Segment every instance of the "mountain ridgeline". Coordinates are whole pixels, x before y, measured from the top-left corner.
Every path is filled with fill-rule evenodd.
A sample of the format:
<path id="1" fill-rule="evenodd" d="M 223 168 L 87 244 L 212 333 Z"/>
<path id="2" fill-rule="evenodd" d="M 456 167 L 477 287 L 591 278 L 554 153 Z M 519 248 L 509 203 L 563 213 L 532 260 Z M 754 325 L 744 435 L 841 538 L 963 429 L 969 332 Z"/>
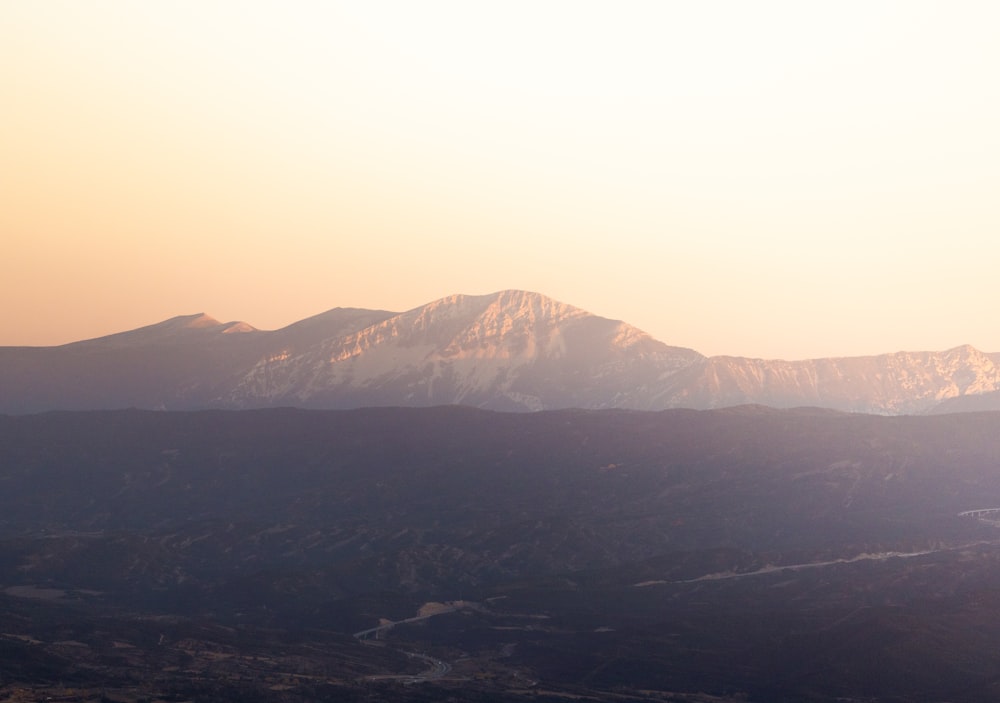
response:
<path id="1" fill-rule="evenodd" d="M 241 409 L 286 406 L 333 409 L 373 406 L 424 406 L 459 404 L 504 411 L 533 411 L 564 408 L 657 410 L 671 408 L 709 409 L 750 403 L 779 407 L 811 406 L 876 414 L 912 414 L 1000 408 L 1000 354 L 986 354 L 966 345 L 942 352 L 904 352 L 874 356 L 785 361 L 724 356 L 706 357 L 693 350 L 664 344 L 625 322 L 603 318 L 532 292 L 504 291 L 482 296 L 454 295 L 405 312 L 337 308 L 274 331 L 258 330 L 243 322 L 221 323 L 204 314 L 183 316 L 135 330 L 55 347 L 0 347 L 0 412 L 18 414 L 55 410 L 134 408 L 181 410 L 216 408 Z"/>

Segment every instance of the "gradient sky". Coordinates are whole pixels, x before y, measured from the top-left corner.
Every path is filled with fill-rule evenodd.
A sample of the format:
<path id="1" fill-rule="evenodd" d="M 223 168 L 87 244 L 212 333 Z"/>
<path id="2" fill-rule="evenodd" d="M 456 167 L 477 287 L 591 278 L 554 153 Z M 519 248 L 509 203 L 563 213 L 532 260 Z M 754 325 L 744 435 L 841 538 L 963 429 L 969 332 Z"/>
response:
<path id="1" fill-rule="evenodd" d="M 603 316 L 626 320 L 665 342 L 712 353 L 787 359 L 947 348 L 965 343 L 1000 352 L 1000 74 L 1000 3 L 992 2 L 515 2 L 295 2 L 0 0 L 0 345 L 48 345 L 106 334 L 197 311 L 270 330 L 339 305 L 404 310 L 453 293 L 483 294 L 506 288 L 535 290 Z"/>

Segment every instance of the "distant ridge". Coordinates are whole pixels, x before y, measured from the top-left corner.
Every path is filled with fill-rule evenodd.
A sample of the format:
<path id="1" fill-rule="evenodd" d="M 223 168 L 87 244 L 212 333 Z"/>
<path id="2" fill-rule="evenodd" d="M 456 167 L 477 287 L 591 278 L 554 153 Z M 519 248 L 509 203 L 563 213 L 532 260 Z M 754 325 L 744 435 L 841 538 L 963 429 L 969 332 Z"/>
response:
<path id="1" fill-rule="evenodd" d="M 538 410 L 555 407 L 652 407 L 656 390 L 647 382 L 703 358 L 694 351 L 665 345 L 622 322 L 604 319 L 533 292 L 503 291 L 485 296 L 451 295 L 339 337 L 331 338 L 299 354 L 283 352 L 259 360 L 226 399 L 226 404 L 241 407 L 264 403 L 343 408 L 367 405 L 428 405 L 458 403 L 508 410 Z"/>
<path id="2" fill-rule="evenodd" d="M 180 316 L 137 329 L 56 347 L 0 347 L 0 412 L 17 414 L 56 409 L 103 409 L 134 407 L 154 409 L 247 408 L 285 405 L 315 408 L 460 404 L 507 411 L 530 411 L 561 408 L 715 408 L 749 404 L 783 407 L 809 406 L 875 414 L 905 414 L 1000 408 L 1000 354 L 987 354 L 966 345 L 941 352 L 902 352 L 875 356 L 783 361 L 726 356 L 706 357 L 688 348 L 666 345 L 625 322 L 603 318 L 532 291 L 506 290 L 486 295 L 451 295 L 404 312 L 338 307 L 273 331 L 263 331 L 241 321 L 223 323 L 203 313 Z"/>

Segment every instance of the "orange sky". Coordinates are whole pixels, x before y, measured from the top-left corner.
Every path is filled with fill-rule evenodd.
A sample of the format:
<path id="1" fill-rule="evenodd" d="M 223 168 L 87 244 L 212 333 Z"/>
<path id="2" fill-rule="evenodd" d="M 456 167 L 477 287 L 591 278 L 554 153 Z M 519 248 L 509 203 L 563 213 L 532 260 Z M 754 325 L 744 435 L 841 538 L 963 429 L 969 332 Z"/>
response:
<path id="1" fill-rule="evenodd" d="M 1000 4 L 991 2 L 607 2 L 378 2 L 66 1 L 0 2 L 0 271 L 0 344 L 54 344 L 114 332 L 197 311 L 270 329 L 338 305 L 405 310 L 446 295 L 523 287 L 640 327 L 659 339 L 706 353 L 791 358 L 939 349 L 965 343 L 1000 352 L 1000 328 L 994 323 L 1000 224 L 1000 71 Z"/>

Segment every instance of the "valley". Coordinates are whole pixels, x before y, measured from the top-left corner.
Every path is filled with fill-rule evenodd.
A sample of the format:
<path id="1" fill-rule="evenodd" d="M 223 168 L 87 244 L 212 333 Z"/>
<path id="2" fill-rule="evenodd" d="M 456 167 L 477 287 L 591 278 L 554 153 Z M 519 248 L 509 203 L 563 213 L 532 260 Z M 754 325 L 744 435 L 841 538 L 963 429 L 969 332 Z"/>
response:
<path id="1" fill-rule="evenodd" d="M 92 700 L 397 700 L 846 701 L 989 701 L 997 695 L 1000 666 L 990 654 L 1000 646 L 1000 537 L 990 514 L 968 514 L 1000 503 L 1000 417 L 991 413 L 926 417 L 882 417 L 747 406 L 717 411 L 499 413 L 460 407 L 339 411 L 80 412 L 0 417 L 0 699 Z"/>

